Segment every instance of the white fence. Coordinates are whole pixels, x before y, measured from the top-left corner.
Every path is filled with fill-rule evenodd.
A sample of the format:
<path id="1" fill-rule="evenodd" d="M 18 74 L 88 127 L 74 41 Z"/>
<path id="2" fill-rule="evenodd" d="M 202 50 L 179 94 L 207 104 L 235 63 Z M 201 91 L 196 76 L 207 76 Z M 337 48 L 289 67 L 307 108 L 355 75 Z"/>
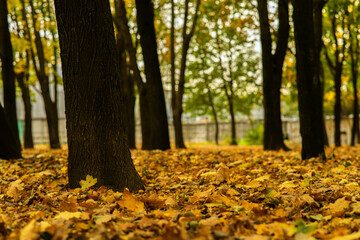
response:
<path id="1" fill-rule="evenodd" d="M 215 124 L 211 122 L 207 123 L 184 123 L 183 128 L 184 140 L 187 142 L 197 143 L 206 142 L 214 142 L 215 128 Z M 35 144 L 43 144 L 48 143 L 48 133 L 46 119 L 33 119 L 33 136 Z M 299 122 L 296 120 L 283 120 L 283 126 L 284 134 L 290 141 L 299 142 L 301 141 Z M 247 130 L 257 126 L 260 121 L 244 121 L 236 121 L 236 131 L 237 137 L 240 141 L 245 135 Z M 341 120 L 342 142 L 344 144 L 349 144 L 351 136 L 352 118 L 345 118 Z M 219 140 L 220 142 L 230 138 L 231 126 L 229 122 L 220 122 L 219 127 Z M 330 144 L 333 143 L 334 135 L 334 121 L 331 119 L 326 119 L 326 128 Z M 66 143 L 66 124 L 64 118 L 59 118 L 59 130 L 60 140 L 62 143 Z M 140 125 L 136 125 L 136 139 L 137 143 L 141 143 L 141 129 Z M 174 129 L 171 123 L 169 125 L 170 139 L 174 141 Z M 23 131 L 23 122 L 19 121 L 20 131 Z"/>

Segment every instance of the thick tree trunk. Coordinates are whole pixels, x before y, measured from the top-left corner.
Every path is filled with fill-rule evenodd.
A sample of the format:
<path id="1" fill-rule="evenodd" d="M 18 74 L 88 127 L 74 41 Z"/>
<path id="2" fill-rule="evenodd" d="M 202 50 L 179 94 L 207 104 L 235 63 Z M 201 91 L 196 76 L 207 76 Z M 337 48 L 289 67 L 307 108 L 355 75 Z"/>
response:
<path id="1" fill-rule="evenodd" d="M 73 188 L 78 187 L 81 179 L 85 179 L 88 174 L 97 179 L 97 186 L 104 185 L 121 191 L 126 187 L 134 192 L 145 187 L 132 162 L 126 136 L 124 123 L 124 110 L 122 106 L 121 86 L 119 77 L 118 64 L 119 55 L 117 51 L 109 2 L 100 0 L 85 0 L 81 1 L 65 0 L 55 0 L 55 6 L 58 25 L 62 64 L 64 76 L 65 103 L 69 149 L 69 165 L 68 169 L 69 181 L 69 186 Z"/>
<path id="2" fill-rule="evenodd" d="M 295 32 L 296 54 L 297 85 L 298 87 L 299 112 L 300 120 L 300 131 L 302 139 L 302 159 L 308 159 L 313 157 L 324 156 L 324 144 L 323 121 L 323 112 L 322 103 L 321 84 L 319 80 L 318 73 L 315 68 L 316 63 L 315 54 L 315 39 L 313 17 L 313 7 L 312 0 L 294 0 L 293 6 L 294 10 L 293 16 Z"/>
<path id="3" fill-rule="evenodd" d="M 20 145 L 17 144 L 17 140 L 10 127 L 9 122 L 5 113 L 4 109 L 0 103 L 0 133 L 1 131 L 0 140 L 0 158 L 5 159 L 12 159 L 21 158 L 21 150 Z"/>
<path id="4" fill-rule="evenodd" d="M 280 93 L 282 78 L 282 70 L 287 48 L 290 25 L 289 25 L 288 0 L 279 0 L 278 5 L 278 12 L 279 26 L 276 45 L 276 50 L 273 56 L 272 51 L 272 42 L 268 14 L 268 4 L 267 0 L 258 0 L 258 9 L 260 21 L 260 26 L 262 50 L 263 80 L 263 95 L 264 117 L 264 150 L 277 150 L 281 149 L 288 150 L 287 146 L 284 144 L 282 127 L 280 103 Z"/>
<path id="5" fill-rule="evenodd" d="M 157 46 L 154 23 L 153 5 L 151 0 L 136 0 L 137 18 L 138 31 L 140 35 L 140 43 L 141 45 L 145 68 L 146 82 L 146 88 L 147 100 L 149 104 L 149 123 L 151 131 L 149 146 L 143 146 L 142 149 L 158 149 L 165 150 L 170 148 L 169 134 L 168 129 L 168 122 L 163 88 L 162 83 L 159 63 L 157 50 Z"/>
<path id="6" fill-rule="evenodd" d="M 10 127 L 15 137 L 16 144 L 20 147 L 20 142 L 19 138 L 17 121 L 16 108 L 15 83 L 15 76 L 13 62 L 13 54 L 11 41 L 10 37 L 9 26 L 7 18 L 8 17 L 7 2 L 6 0 L 0 0 L 0 49 L 1 69 L 4 92 L 4 107 L 5 113 L 9 121 Z"/>

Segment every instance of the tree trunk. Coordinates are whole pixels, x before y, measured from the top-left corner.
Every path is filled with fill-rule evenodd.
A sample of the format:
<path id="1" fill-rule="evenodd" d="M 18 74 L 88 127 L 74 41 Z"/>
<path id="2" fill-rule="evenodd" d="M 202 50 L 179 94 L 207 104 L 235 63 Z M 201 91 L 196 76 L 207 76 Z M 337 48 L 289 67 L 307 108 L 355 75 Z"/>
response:
<path id="1" fill-rule="evenodd" d="M 176 84 L 175 73 L 175 35 L 174 37 L 175 26 L 174 1 L 171 1 L 171 34 L 170 38 L 171 44 L 170 43 L 171 65 L 171 96 L 173 117 L 173 121 L 175 132 L 175 144 L 176 148 L 186 148 L 183 140 L 182 121 L 183 106 L 182 106 L 184 90 L 185 82 L 185 76 L 187 56 L 190 43 L 195 31 L 198 15 L 200 3 L 200 0 L 196 1 L 195 13 L 194 13 L 192 25 L 188 34 L 187 31 L 187 25 L 189 10 L 189 0 L 185 0 L 185 6 L 183 22 L 182 37 L 182 44 L 181 63 L 180 68 L 179 79 L 178 84 Z M 182 136 L 177 136 L 178 133 Z"/>
<path id="2" fill-rule="evenodd" d="M 186 148 L 184 142 L 183 136 L 183 132 L 181 120 L 181 115 L 182 109 L 174 108 L 173 109 L 173 118 L 175 134 L 175 147 L 178 149 Z"/>
<path id="3" fill-rule="evenodd" d="M 32 117 L 31 108 L 32 110 L 30 93 L 28 84 L 29 76 L 29 65 L 30 63 L 29 56 L 28 52 L 25 53 L 26 65 L 25 70 L 16 75 L 17 80 L 18 84 L 21 89 L 22 93 L 22 98 L 24 106 L 25 114 L 25 121 L 24 142 L 24 147 L 25 149 L 34 148 L 33 138 L 32 133 Z"/>
<path id="4" fill-rule="evenodd" d="M 358 26 L 356 24 L 352 23 L 351 25 L 350 21 L 348 24 L 349 36 L 349 40 L 350 44 L 349 49 L 350 61 L 353 90 L 354 101 L 353 104 L 353 119 L 351 137 L 351 146 L 355 146 L 355 143 L 360 143 L 359 117 L 359 113 L 358 92 L 357 84 L 358 80 L 358 73 L 359 51 L 359 47 L 360 41 L 358 37 L 357 37 L 359 30 Z M 355 37 L 353 37 L 351 26 L 353 24 L 354 25 Z"/>
<path id="5" fill-rule="evenodd" d="M 58 25 L 62 64 L 64 76 L 65 103 L 69 149 L 68 165 L 69 186 L 73 188 L 79 187 L 79 181 L 89 175 L 97 179 L 97 186 L 104 185 L 121 191 L 126 187 L 133 191 L 143 189 L 144 185 L 133 164 L 128 146 L 124 123 L 124 111 L 122 103 L 121 88 L 118 67 L 118 57 L 109 2 L 100 0 L 86 0 L 82 1 L 64 0 L 55 0 L 55 6 Z"/>
<path id="6" fill-rule="evenodd" d="M 322 31 L 323 27 L 322 18 L 323 18 L 322 11 L 327 1 L 323 0 L 314 0 L 313 3 L 314 9 L 313 7 L 314 15 L 314 23 L 315 45 L 316 52 L 315 56 L 316 66 L 316 71 L 320 73 L 315 75 L 320 77 L 319 78 L 320 83 L 321 81 L 322 94 L 322 98 L 323 100 L 324 90 L 325 81 L 324 74 L 324 70 L 320 59 L 321 57 L 321 50 L 323 45 L 322 40 Z M 328 136 L 327 135 L 324 115 L 323 118 L 323 122 L 324 129 L 323 127 L 324 137 L 324 144 L 325 146 L 329 146 Z"/>
<path id="7" fill-rule="evenodd" d="M 17 140 L 10 127 L 9 122 L 5 113 L 4 109 L 0 103 L 0 133 L 1 131 L 0 140 L 0 158 L 5 159 L 12 159 L 21 158 L 21 150 L 20 145 L 17 144 Z"/>
<path id="8" fill-rule="evenodd" d="M 278 12 L 279 26 L 276 45 L 276 50 L 274 54 L 272 54 L 272 42 L 268 14 L 268 5 L 267 0 L 258 0 L 258 9 L 260 21 L 260 26 L 262 50 L 263 82 L 264 126 L 264 150 L 277 150 L 281 149 L 288 150 L 287 146 L 284 143 L 282 127 L 280 103 L 280 93 L 282 78 L 282 69 L 287 49 L 290 25 L 289 25 L 288 0 L 279 0 L 278 5 Z"/>
<path id="9" fill-rule="evenodd" d="M 154 20 L 153 5 L 151 0 L 136 0 L 137 18 L 138 31 L 140 35 L 140 43 L 141 45 L 145 68 L 146 82 L 146 93 L 149 106 L 149 115 L 150 137 L 149 146 L 143 145 L 142 149 L 158 149 L 165 150 L 170 148 L 169 134 L 168 129 L 168 122 L 164 95 L 158 58 L 156 37 L 155 33 Z"/>
<path id="10" fill-rule="evenodd" d="M 117 22 L 115 26 L 117 29 L 116 39 L 117 41 L 117 49 L 119 53 L 119 60 L 121 80 L 122 87 L 124 99 L 124 108 L 128 117 L 125 120 L 126 129 L 126 133 L 128 140 L 129 147 L 132 149 L 136 149 L 135 134 L 135 110 L 134 112 L 135 104 L 134 81 L 130 73 L 128 63 L 127 65 L 126 42 L 126 34 L 121 27 L 121 14 L 125 14 L 126 19 L 126 12 L 124 2 L 119 0 L 115 0 L 115 17 L 114 21 Z"/>
<path id="11" fill-rule="evenodd" d="M 237 145 L 236 134 L 236 126 L 235 115 L 234 111 L 233 100 L 230 100 L 229 103 L 229 108 L 231 120 L 231 140 L 230 145 Z"/>
<path id="12" fill-rule="evenodd" d="M 134 82 L 136 83 L 139 95 L 140 117 L 141 121 L 142 141 L 142 145 L 145 150 L 151 148 L 151 127 L 149 117 L 149 105 L 146 99 L 146 84 L 142 79 L 140 71 L 138 67 L 136 55 L 136 50 L 134 45 L 132 39 L 129 28 L 128 21 L 126 14 L 125 4 L 123 0 L 115 0 L 115 7 L 118 12 L 118 16 L 115 17 L 115 25 L 118 30 L 122 35 L 124 40 L 125 48 L 129 55 L 129 67 L 133 72 L 132 77 Z"/>
<path id="13" fill-rule="evenodd" d="M 296 49 L 296 60 L 297 80 L 300 122 L 300 131 L 302 139 L 302 159 L 308 159 L 314 157 L 324 157 L 324 146 L 323 119 L 322 97 L 321 90 L 321 84 L 319 80 L 318 73 L 315 68 L 316 63 L 315 54 L 315 39 L 313 17 L 313 7 L 312 0 L 294 0 L 293 6 L 294 10 L 293 14 Z"/>
<path id="14" fill-rule="evenodd" d="M 353 114 L 353 120 L 351 138 L 351 146 L 353 146 L 356 144 L 354 143 L 359 143 L 359 138 L 360 134 L 359 129 L 359 108 L 357 90 L 357 80 L 354 80 L 355 78 L 353 74 L 352 78 L 353 78 L 352 82 L 353 82 L 354 93 Z"/>
<path id="15" fill-rule="evenodd" d="M 341 146 L 341 121 L 341 82 L 342 66 L 341 69 L 337 69 L 336 71 L 335 82 L 335 101 L 334 112 L 335 130 L 335 146 L 337 147 Z"/>
<path id="16" fill-rule="evenodd" d="M 214 119 L 215 125 L 215 141 L 216 145 L 218 145 L 219 127 L 218 119 L 217 114 L 214 103 L 213 98 L 210 87 L 209 86 L 206 80 L 208 95 L 209 101 L 211 109 L 212 114 Z"/>
<path id="17" fill-rule="evenodd" d="M 46 71 L 46 67 L 47 63 L 45 58 L 44 47 L 42 43 L 39 31 L 37 28 L 37 20 L 35 11 L 32 0 L 29 0 L 31 10 L 31 14 L 35 39 L 35 46 L 36 46 L 38 62 L 36 61 L 34 52 L 31 48 L 31 55 L 36 74 L 40 84 L 42 96 L 44 104 L 48 127 L 50 146 L 52 149 L 56 149 L 61 148 L 59 137 L 57 105 L 56 101 L 53 102 L 50 95 L 49 81 L 49 77 Z M 31 39 L 28 24 L 25 10 L 23 11 L 23 18 L 26 19 L 25 22 L 27 31 L 26 35 L 28 35 L 28 40 L 31 44 Z M 23 9 L 25 9 L 25 5 L 24 1 L 22 1 Z M 55 94 L 56 97 L 56 91 Z"/>
<path id="18" fill-rule="evenodd" d="M 330 68 L 330 71 L 334 77 L 335 93 L 334 117 L 334 122 L 335 126 L 334 131 L 334 141 L 336 147 L 341 146 L 341 125 L 340 127 L 341 121 L 341 92 L 342 78 L 341 80 L 342 75 L 344 59 L 345 51 L 346 41 L 344 37 L 342 38 L 343 44 L 342 48 L 340 48 L 338 37 L 336 33 L 338 26 L 336 22 L 336 16 L 334 15 L 331 20 L 331 24 L 332 34 L 335 44 L 335 63 L 333 63 L 329 56 L 327 51 L 325 51 L 326 55 L 326 59 Z M 346 17 L 342 16 L 342 29 L 345 29 L 345 18 Z"/>
<path id="19" fill-rule="evenodd" d="M 10 128 L 14 135 L 16 144 L 20 147 L 20 143 L 18 131 L 18 127 L 16 111 L 15 81 L 15 76 L 13 62 L 13 54 L 11 41 L 10 37 L 9 26 L 7 18 L 8 17 L 7 2 L 6 0 L 0 0 L 0 55 L 2 72 L 2 77 L 4 92 L 4 110 L 10 124 Z"/>

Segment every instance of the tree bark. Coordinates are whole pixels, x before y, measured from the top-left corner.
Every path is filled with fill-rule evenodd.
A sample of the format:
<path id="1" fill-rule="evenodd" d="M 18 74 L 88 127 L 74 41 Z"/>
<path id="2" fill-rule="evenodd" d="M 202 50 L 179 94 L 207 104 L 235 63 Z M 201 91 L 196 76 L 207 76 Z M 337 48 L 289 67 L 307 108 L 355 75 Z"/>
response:
<path id="1" fill-rule="evenodd" d="M 294 0 L 293 7 L 294 11 L 293 14 L 296 49 L 296 60 L 297 80 L 300 122 L 300 131 L 302 139 L 302 159 L 308 159 L 314 157 L 324 157 L 324 145 L 323 122 L 323 112 L 322 101 L 321 84 L 319 80 L 318 73 L 315 68 L 316 64 L 315 53 L 315 40 L 313 16 L 313 0 Z"/>
<path id="2" fill-rule="evenodd" d="M 0 102 L 0 133 L 1 131 L 0 140 L 0 158 L 5 159 L 14 159 L 21 158 L 21 150 L 20 145 L 17 144 L 17 141 L 15 136 L 11 128 L 3 107 L 2 106 Z"/>
<path id="3" fill-rule="evenodd" d="M 120 191 L 126 187 L 133 191 L 143 189 L 144 185 L 132 162 L 126 136 L 124 123 L 124 111 L 122 101 L 118 61 L 119 57 L 116 48 L 116 44 L 109 2 L 100 0 L 85 0 L 81 1 L 65 0 L 56 0 L 55 3 L 61 51 L 61 55 L 64 78 L 65 103 L 69 149 L 69 165 L 68 169 L 69 181 L 69 186 L 73 188 L 79 187 L 79 181 L 89 175 L 97 179 L 97 186 L 104 185 Z"/>
<path id="4" fill-rule="evenodd" d="M 260 21 L 260 27 L 262 50 L 263 86 L 264 125 L 264 150 L 277 150 L 281 149 L 288 150 L 288 147 L 285 145 L 282 128 L 280 100 L 280 93 L 282 78 L 282 69 L 287 49 L 290 25 L 289 27 L 289 12 L 288 8 L 289 0 L 278 0 L 278 13 L 279 25 L 276 44 L 276 49 L 274 54 L 272 54 L 272 40 L 270 31 L 270 27 L 268 15 L 268 4 L 267 0 L 258 0 L 258 9 Z"/>
<path id="5" fill-rule="evenodd" d="M 150 128 L 150 135 L 147 142 L 143 142 L 142 149 L 158 149 L 165 150 L 170 148 L 169 134 L 168 127 L 168 123 L 164 93 L 162 83 L 159 63 L 157 50 L 156 33 L 155 35 L 154 18 L 153 5 L 151 0 L 136 0 L 137 18 L 138 31 L 140 35 L 140 43 L 141 45 L 145 68 L 146 82 L 146 90 L 142 93 L 145 93 L 149 108 L 148 112 L 149 116 L 149 122 L 147 123 Z"/>
<path id="6" fill-rule="evenodd" d="M 13 53 L 11 41 L 10 36 L 8 18 L 7 0 L 0 0 L 0 55 L 2 70 L 2 77 L 4 92 L 4 110 L 7 117 L 9 121 L 11 131 L 12 131 L 15 138 L 15 141 L 19 148 L 21 147 L 19 138 L 18 129 L 16 110 L 15 82 L 15 76 L 13 62 Z"/>

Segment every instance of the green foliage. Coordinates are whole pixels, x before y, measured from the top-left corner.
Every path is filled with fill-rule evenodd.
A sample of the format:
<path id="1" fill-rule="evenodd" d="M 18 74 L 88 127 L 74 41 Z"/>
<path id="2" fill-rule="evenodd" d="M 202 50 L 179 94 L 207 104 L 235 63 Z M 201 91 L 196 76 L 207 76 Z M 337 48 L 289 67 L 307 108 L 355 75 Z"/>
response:
<path id="1" fill-rule="evenodd" d="M 263 138 L 264 128 L 263 124 L 257 124 L 255 127 L 248 130 L 247 131 L 244 137 L 241 141 L 240 144 L 243 145 L 262 145 L 263 143 Z"/>

